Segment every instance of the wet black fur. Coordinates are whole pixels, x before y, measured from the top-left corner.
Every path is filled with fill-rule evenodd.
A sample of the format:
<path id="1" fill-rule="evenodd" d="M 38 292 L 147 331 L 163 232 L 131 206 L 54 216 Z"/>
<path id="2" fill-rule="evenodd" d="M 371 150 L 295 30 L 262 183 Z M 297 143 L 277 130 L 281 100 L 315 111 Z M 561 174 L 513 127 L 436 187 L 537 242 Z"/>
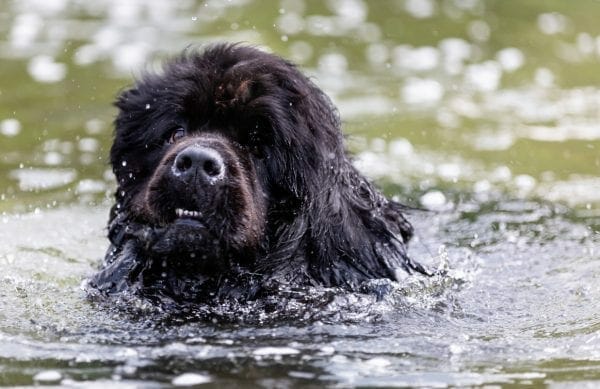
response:
<path id="1" fill-rule="evenodd" d="M 110 215 L 109 228 L 110 247 L 102 269 L 90 279 L 90 284 L 105 294 L 131 291 L 159 300 L 207 302 L 222 297 L 245 299 L 258 298 L 269 283 L 333 286 L 356 291 L 365 280 L 380 278 L 396 279 L 397 272 L 426 272 L 406 255 L 406 245 L 414 232 L 403 214 L 403 206 L 384 197 L 352 164 L 345 150 L 337 112 L 328 97 L 292 64 L 274 55 L 243 45 L 218 44 L 201 51 L 189 50 L 166 63 L 162 72 L 145 74 L 129 89 L 122 92 L 116 102 L 118 112 L 111 162 L 118 181 L 115 204 Z M 158 208 L 173 209 L 172 199 L 194 195 L 186 190 L 157 186 L 153 190 L 166 192 L 164 200 L 149 199 L 144 193 L 161 162 L 176 144 L 164 143 L 173 127 L 182 126 L 194 140 L 217 135 L 220 144 L 233 150 L 232 162 L 239 165 L 239 177 L 233 178 L 229 190 L 210 194 L 212 210 L 202 226 L 183 223 L 175 224 Z M 230 203 L 220 197 L 237 198 L 234 209 L 222 205 Z M 257 202 L 256 209 L 247 213 L 248 201 Z M 243 238 L 233 241 L 230 231 L 237 231 Z M 239 193 L 241 185 L 247 188 L 247 193 Z M 240 214 L 251 221 L 240 221 Z M 178 191 L 174 196 L 167 191 Z"/>

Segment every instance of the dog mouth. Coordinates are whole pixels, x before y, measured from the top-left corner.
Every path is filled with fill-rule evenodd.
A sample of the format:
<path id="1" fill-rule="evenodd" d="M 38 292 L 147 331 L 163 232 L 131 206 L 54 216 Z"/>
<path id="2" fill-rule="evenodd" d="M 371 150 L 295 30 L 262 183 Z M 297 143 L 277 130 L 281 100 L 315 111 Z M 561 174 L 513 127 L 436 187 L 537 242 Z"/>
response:
<path id="1" fill-rule="evenodd" d="M 175 211 L 175 215 L 176 219 L 189 218 L 190 218 L 198 220 L 202 217 L 202 212 L 198 211 L 194 211 L 186 209 L 180 208 L 176 208 Z"/>

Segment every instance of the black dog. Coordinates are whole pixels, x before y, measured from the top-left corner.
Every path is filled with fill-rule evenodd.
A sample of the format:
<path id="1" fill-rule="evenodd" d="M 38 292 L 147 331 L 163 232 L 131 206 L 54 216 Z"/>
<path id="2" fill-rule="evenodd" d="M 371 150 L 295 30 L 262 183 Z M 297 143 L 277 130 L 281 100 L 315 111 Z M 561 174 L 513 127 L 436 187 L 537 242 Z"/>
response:
<path id="1" fill-rule="evenodd" d="M 318 285 L 357 290 L 363 281 L 379 278 L 397 279 L 398 271 L 427 273 L 422 267 L 408 258 L 405 247 L 412 234 L 412 227 L 402 214 L 403 206 L 387 199 L 353 167 L 345 151 L 337 112 L 324 93 L 287 61 L 251 47 L 221 43 L 200 52 L 191 50 L 168 62 L 161 74 L 146 74 L 131 88 L 121 93 L 116 102 L 119 111 L 110 159 L 119 184 L 109 223 L 110 247 L 102 270 L 89 280 L 92 286 L 107 294 L 128 291 L 159 299 L 165 297 L 175 301 L 206 302 L 223 297 L 250 299 L 260 295 L 262 286 L 270 282 L 299 286 Z"/>

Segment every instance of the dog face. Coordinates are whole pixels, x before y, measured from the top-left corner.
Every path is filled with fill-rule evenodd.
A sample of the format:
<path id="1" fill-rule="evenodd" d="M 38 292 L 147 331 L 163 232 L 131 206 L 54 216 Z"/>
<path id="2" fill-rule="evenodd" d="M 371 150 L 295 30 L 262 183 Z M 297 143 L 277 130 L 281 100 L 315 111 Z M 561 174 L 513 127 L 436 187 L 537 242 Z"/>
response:
<path id="1" fill-rule="evenodd" d="M 103 270 L 95 277 L 95 285 L 105 284 L 107 290 L 119 289 L 113 285 L 166 284 L 163 278 L 168 277 L 174 290 L 182 278 L 232 279 L 244 272 L 287 283 L 349 287 L 355 289 L 363 281 L 374 278 L 394 278 L 398 269 L 425 271 L 406 256 L 405 245 L 412 233 L 412 228 L 402 214 L 402 206 L 385 198 L 352 165 L 345 152 L 337 112 L 324 93 L 287 61 L 254 48 L 237 45 L 215 45 L 201 52 L 189 51 L 168 62 L 160 74 L 149 73 L 142 76 L 133 87 L 122 92 L 116 102 L 119 112 L 115 122 L 115 136 L 110 159 L 119 184 L 108 230 L 112 245 Z"/>
<path id="2" fill-rule="evenodd" d="M 309 185 L 304 178 L 317 176 L 306 174 L 318 169 L 319 160 L 343 158 L 343 148 L 339 134 L 327 133 L 328 123 L 323 123 L 324 130 L 309 125 L 311 118 L 301 114 L 314 99 L 324 99 L 322 93 L 290 64 L 276 57 L 248 47 L 218 46 L 200 56 L 194 54 L 184 55 L 167 64 L 161 76 L 145 75 L 135 86 L 120 95 L 116 104 L 120 111 L 116 121 L 115 139 L 111 152 L 111 160 L 119 185 L 117 193 L 117 212 L 126 212 L 128 219 L 144 225 L 173 229 L 172 250 L 212 254 L 257 252 L 265 242 L 266 228 L 277 224 L 269 221 L 269 215 L 275 213 L 278 219 L 298 212 Z M 330 105 L 329 100 L 322 100 L 323 110 Z"/>

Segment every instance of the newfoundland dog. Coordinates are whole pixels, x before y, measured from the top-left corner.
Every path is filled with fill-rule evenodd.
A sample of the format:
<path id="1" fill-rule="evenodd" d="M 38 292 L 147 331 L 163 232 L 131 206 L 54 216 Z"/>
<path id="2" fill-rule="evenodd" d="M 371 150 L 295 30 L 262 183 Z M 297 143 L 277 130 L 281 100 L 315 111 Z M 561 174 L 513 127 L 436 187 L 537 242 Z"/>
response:
<path id="1" fill-rule="evenodd" d="M 384 197 L 352 164 L 345 150 L 337 112 L 328 97 L 292 64 L 276 56 L 251 47 L 234 44 L 217 44 L 202 51 L 188 50 L 166 63 L 160 74 L 147 73 L 119 95 L 115 103 L 119 110 L 115 123 L 116 129 L 110 156 L 118 187 L 109 222 L 110 246 L 102 268 L 88 283 L 105 296 L 126 291 L 156 300 L 167 298 L 172 301 L 203 303 L 225 298 L 248 301 L 265 294 L 265 285 L 276 281 L 279 285 L 337 287 L 356 292 L 366 280 L 384 278 L 395 280 L 404 273 L 426 273 L 425 269 L 407 256 L 406 245 L 412 234 L 412 227 L 403 215 L 404 206 Z"/>

